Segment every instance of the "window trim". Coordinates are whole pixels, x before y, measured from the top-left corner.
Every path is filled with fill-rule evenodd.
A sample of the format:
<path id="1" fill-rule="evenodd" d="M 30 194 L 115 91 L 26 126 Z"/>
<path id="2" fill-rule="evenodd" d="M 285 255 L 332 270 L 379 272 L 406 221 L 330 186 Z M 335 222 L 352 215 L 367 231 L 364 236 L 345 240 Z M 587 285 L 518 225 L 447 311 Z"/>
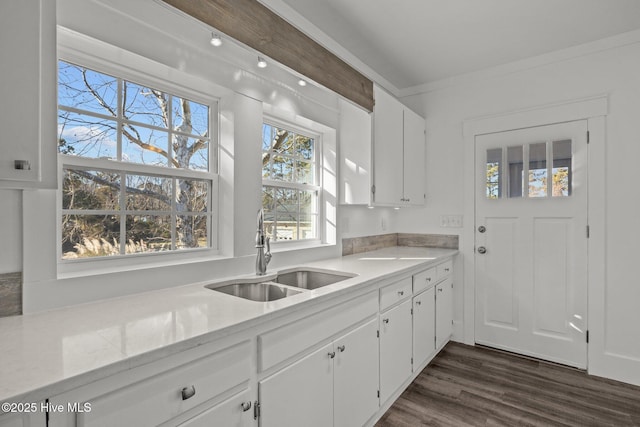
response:
<path id="1" fill-rule="evenodd" d="M 322 236 L 325 236 L 325 213 L 323 208 L 324 194 L 324 157 L 323 153 L 324 147 L 323 132 L 302 126 L 294 122 L 281 119 L 270 114 L 264 113 L 262 123 L 277 127 L 283 128 L 314 139 L 315 144 L 314 151 L 314 170 L 315 184 L 306 184 L 273 180 L 261 178 L 261 188 L 266 186 L 316 191 L 317 195 L 316 231 L 315 238 L 290 240 L 275 240 L 270 243 L 278 250 L 286 248 L 297 249 L 301 247 L 316 246 L 324 243 Z M 261 146 L 260 153 L 264 153 Z M 298 228 L 300 226 L 298 217 Z"/>
<path id="2" fill-rule="evenodd" d="M 133 59 L 125 65 L 121 62 L 109 62 L 111 55 L 95 56 L 72 48 L 59 45 L 57 61 L 64 61 L 121 79 L 156 89 L 209 106 L 209 121 L 210 125 L 208 171 L 149 165 L 104 159 L 83 158 L 57 153 L 57 162 L 56 221 L 55 233 L 56 249 L 56 263 L 59 277 L 71 277 L 107 271 L 121 271 L 136 268 L 144 268 L 159 263 L 179 263 L 209 259 L 220 255 L 219 241 L 220 207 L 219 193 L 220 143 L 220 96 L 204 95 L 202 91 L 194 89 L 198 83 L 207 83 L 184 73 L 177 72 L 183 78 L 176 81 L 159 77 L 160 73 L 152 74 L 153 68 L 150 62 L 140 63 Z M 62 191 L 63 169 L 68 166 L 123 171 L 134 174 L 138 173 L 148 175 L 163 176 L 174 179 L 189 178 L 203 179 L 212 182 L 209 198 L 210 214 L 210 228 L 208 232 L 209 247 L 203 248 L 176 249 L 171 251 L 153 252 L 73 259 L 62 259 L 61 231 L 62 211 Z M 99 50 L 105 46 L 100 43 L 96 48 Z M 111 117 L 110 120 L 123 120 Z M 118 48 L 119 52 L 128 52 Z"/>

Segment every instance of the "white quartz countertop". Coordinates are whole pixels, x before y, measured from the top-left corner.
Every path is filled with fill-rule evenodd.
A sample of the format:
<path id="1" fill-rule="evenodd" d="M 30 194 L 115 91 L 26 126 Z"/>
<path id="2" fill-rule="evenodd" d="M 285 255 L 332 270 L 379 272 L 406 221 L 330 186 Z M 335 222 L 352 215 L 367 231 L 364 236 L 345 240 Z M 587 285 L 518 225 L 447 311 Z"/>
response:
<path id="1" fill-rule="evenodd" d="M 303 266 L 356 274 L 354 278 L 267 303 L 251 301 L 206 289 L 203 283 L 180 286 L 38 313 L 0 319 L 0 402 L 34 402 L 66 390 L 160 358 L 242 330 L 317 302 L 335 298 L 387 277 L 439 262 L 456 254 L 456 250 L 428 248 L 392 247 L 375 251 L 307 263 Z M 209 283 L 227 281 L 235 278 L 212 279 Z M 253 275 L 240 278 L 257 278 Z"/>

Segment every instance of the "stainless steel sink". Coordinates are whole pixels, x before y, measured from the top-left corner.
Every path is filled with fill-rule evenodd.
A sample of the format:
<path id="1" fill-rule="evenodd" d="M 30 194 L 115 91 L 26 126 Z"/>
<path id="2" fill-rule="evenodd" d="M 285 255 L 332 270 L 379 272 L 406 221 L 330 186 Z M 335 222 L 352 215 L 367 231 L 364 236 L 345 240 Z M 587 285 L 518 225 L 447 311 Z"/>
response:
<path id="1" fill-rule="evenodd" d="M 239 282 L 241 283 L 234 283 L 221 286 L 211 285 L 207 285 L 206 287 L 213 290 L 235 296 L 254 301 L 263 302 L 273 301 L 303 292 L 302 290 L 292 289 L 286 286 L 271 282 L 249 283 Z"/>
<path id="2" fill-rule="evenodd" d="M 275 282 L 303 289 L 312 290 L 355 277 L 355 275 L 350 275 L 347 273 L 332 272 L 330 271 L 314 270 L 306 268 L 299 268 L 291 270 L 286 270 L 278 273 Z"/>

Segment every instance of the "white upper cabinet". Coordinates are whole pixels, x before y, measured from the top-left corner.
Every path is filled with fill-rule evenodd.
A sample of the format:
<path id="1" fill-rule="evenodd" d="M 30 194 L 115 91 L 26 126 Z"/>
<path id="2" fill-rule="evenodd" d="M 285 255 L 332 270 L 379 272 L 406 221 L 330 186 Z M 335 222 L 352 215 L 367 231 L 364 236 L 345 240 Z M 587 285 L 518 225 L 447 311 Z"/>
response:
<path id="1" fill-rule="evenodd" d="M 0 50 L 3 54 L 3 59 L 0 63 L 0 74 L 4 82 L 0 87 L 0 100 L 2 107 L 0 126 L 2 130 L 0 165 L 0 188 L 56 188 L 56 159 L 57 155 L 56 136 L 56 4 L 55 0 L 3 0 L 0 10 Z"/>
<path id="2" fill-rule="evenodd" d="M 350 102 L 340 99 L 339 103 L 340 115 L 339 130 L 340 134 L 340 175 L 341 179 L 340 198 L 340 204 L 367 205 L 371 202 L 370 194 L 371 188 L 371 149 L 372 121 L 371 114 Z"/>
<path id="3" fill-rule="evenodd" d="M 377 86 L 374 86 L 375 101 L 373 125 L 373 204 L 387 206 L 424 205 L 425 132 L 425 120 L 403 105 L 395 98 Z"/>

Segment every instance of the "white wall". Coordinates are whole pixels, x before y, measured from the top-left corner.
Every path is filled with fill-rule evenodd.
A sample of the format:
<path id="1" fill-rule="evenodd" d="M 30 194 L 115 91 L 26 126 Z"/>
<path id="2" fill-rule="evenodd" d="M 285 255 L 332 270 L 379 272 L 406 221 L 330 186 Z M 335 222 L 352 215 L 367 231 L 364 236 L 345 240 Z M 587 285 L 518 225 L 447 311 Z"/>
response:
<path id="1" fill-rule="evenodd" d="M 262 112 L 265 104 L 292 117 L 309 119 L 326 128 L 336 128 L 338 123 L 337 96 L 326 89 L 308 85 L 302 90 L 296 85 L 297 77 L 272 64 L 265 70 L 257 70 L 255 53 L 228 40 L 217 51 L 209 45 L 212 28 L 172 10 L 163 3 L 150 0 L 131 2 L 127 0 L 94 1 L 74 0 L 57 0 L 57 22 L 60 27 L 59 39 L 71 50 L 90 48 L 81 55 L 97 55 L 107 61 L 132 61 L 141 67 L 148 67 L 151 60 L 159 77 L 173 81 L 179 72 L 188 75 L 206 94 L 220 98 L 220 195 L 222 212 L 219 226 L 221 256 L 175 262 L 162 259 L 119 271 L 112 269 L 83 274 L 60 274 L 55 257 L 57 247 L 55 190 L 46 190 L 6 193 L 11 208 L 4 209 L 0 233 L 10 233 L 7 243 L 28 253 L 23 259 L 10 257 L 0 263 L 0 268 L 24 272 L 23 300 L 25 313 L 183 284 L 210 281 L 235 275 L 252 273 L 255 265 L 255 215 L 261 201 L 260 152 Z M 275 253 L 270 269 L 340 255 L 341 248 L 332 239 L 330 245 Z M 335 132 L 327 144 L 335 156 Z M 335 158 L 324 165 L 335 169 Z"/>
<path id="2" fill-rule="evenodd" d="M 404 98 L 404 102 L 427 116 L 427 208 L 402 211 L 398 214 L 398 231 L 408 228 L 417 232 L 445 232 L 451 230 L 438 228 L 440 214 L 464 214 L 464 157 L 463 120 L 493 115 L 602 94 L 609 95 L 609 113 L 606 118 L 605 197 L 600 200 L 589 200 L 591 206 L 604 204 L 606 208 L 605 230 L 591 230 L 597 233 L 604 233 L 605 258 L 592 261 L 605 263 L 604 299 L 597 301 L 591 316 L 590 373 L 640 384 L 640 337 L 638 333 L 640 292 L 635 264 L 639 255 L 640 228 L 637 223 L 640 198 L 635 181 L 635 172 L 640 154 L 639 120 L 640 111 L 640 35 L 635 42 L 608 49 L 580 55 L 550 62 L 544 57 L 529 61 L 527 68 L 510 67 L 508 72 L 485 73 L 486 78 L 463 78 L 455 85 Z M 456 295 L 456 321 L 463 321 L 462 298 L 468 298 L 459 291 Z M 464 218 L 465 230 L 473 226 L 474 218 Z M 600 310 L 604 324 L 597 325 Z"/>

